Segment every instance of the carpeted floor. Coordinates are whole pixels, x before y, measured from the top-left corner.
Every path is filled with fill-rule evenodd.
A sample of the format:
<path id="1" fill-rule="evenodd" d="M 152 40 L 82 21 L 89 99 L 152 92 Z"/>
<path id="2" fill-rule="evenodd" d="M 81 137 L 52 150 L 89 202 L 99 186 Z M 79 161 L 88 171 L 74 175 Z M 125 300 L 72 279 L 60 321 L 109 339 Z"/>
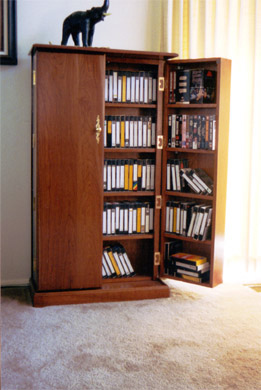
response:
<path id="1" fill-rule="evenodd" d="M 2 390 L 174 390 L 256 390 L 261 389 L 261 295 L 248 286 L 224 284 L 212 289 L 187 284 L 175 281 L 168 281 L 172 291 L 171 298 L 143 301 L 57 306 L 36 309 L 31 306 L 29 294 L 25 288 L 15 289 L 7 288 L 2 290 Z"/>

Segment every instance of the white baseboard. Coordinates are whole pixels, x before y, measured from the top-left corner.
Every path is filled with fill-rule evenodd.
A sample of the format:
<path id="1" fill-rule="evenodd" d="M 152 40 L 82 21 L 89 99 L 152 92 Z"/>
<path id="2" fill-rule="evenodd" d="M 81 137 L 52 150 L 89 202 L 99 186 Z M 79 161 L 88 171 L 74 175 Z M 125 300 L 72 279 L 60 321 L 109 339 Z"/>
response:
<path id="1" fill-rule="evenodd" d="M 1 287 L 11 287 L 28 286 L 29 284 L 29 279 L 16 279 L 12 280 L 2 280 L 1 283 Z"/>

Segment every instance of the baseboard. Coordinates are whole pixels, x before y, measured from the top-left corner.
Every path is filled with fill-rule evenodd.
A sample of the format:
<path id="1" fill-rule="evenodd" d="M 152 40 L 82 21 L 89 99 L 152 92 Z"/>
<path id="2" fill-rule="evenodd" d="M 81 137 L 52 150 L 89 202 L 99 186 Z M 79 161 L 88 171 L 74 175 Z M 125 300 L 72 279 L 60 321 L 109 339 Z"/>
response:
<path id="1" fill-rule="evenodd" d="M 29 279 L 16 279 L 12 280 L 2 280 L 1 283 L 1 287 L 14 287 L 25 286 L 29 286 Z"/>

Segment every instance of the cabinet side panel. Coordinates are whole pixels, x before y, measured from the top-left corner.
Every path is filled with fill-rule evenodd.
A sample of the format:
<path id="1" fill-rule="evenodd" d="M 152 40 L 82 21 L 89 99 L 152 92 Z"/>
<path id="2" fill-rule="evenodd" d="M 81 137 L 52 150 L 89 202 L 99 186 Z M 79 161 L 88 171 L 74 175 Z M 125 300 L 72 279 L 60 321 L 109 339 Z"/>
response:
<path id="1" fill-rule="evenodd" d="M 103 176 L 103 149 L 102 142 L 97 143 L 95 130 L 97 115 L 103 124 L 104 108 L 104 90 L 105 60 L 103 55 L 92 55 L 61 53 L 39 53 L 38 54 L 37 74 L 37 114 L 38 174 L 37 178 L 39 281 L 39 290 L 51 290 L 74 289 L 97 287 L 101 285 L 102 228 Z"/>
<path id="2" fill-rule="evenodd" d="M 212 285 L 215 286 L 223 281 L 224 244 L 225 232 L 226 201 L 227 187 L 227 176 L 228 154 L 229 126 L 230 102 L 231 64 L 231 60 L 220 59 L 219 72 L 218 89 L 217 98 L 218 102 L 217 109 L 218 126 L 217 131 L 217 171 L 216 178 L 217 182 L 216 189 L 216 204 L 214 236 L 215 241 L 214 256 L 214 268 Z"/>
<path id="3" fill-rule="evenodd" d="M 37 112 L 36 111 L 37 104 L 36 100 L 35 85 L 35 75 L 37 56 L 33 56 L 31 64 L 32 69 L 31 80 L 31 99 L 32 103 L 31 126 L 31 229 L 32 239 L 31 254 L 32 258 L 31 269 L 31 275 L 33 280 L 36 285 L 38 285 L 38 256 L 37 249 L 38 251 L 37 242 L 37 210 L 36 199 L 37 189 L 36 185 L 37 181 L 37 159 L 36 136 L 37 136 L 36 119 Z"/>

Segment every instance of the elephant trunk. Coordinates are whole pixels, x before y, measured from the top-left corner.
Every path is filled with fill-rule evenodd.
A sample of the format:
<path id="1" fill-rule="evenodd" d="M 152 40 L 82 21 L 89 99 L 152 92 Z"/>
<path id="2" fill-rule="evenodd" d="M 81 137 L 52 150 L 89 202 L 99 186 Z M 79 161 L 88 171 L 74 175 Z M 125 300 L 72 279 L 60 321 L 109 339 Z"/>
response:
<path id="1" fill-rule="evenodd" d="M 109 0 L 105 0 L 103 6 L 102 5 L 102 10 L 105 14 L 106 13 L 109 7 Z"/>

